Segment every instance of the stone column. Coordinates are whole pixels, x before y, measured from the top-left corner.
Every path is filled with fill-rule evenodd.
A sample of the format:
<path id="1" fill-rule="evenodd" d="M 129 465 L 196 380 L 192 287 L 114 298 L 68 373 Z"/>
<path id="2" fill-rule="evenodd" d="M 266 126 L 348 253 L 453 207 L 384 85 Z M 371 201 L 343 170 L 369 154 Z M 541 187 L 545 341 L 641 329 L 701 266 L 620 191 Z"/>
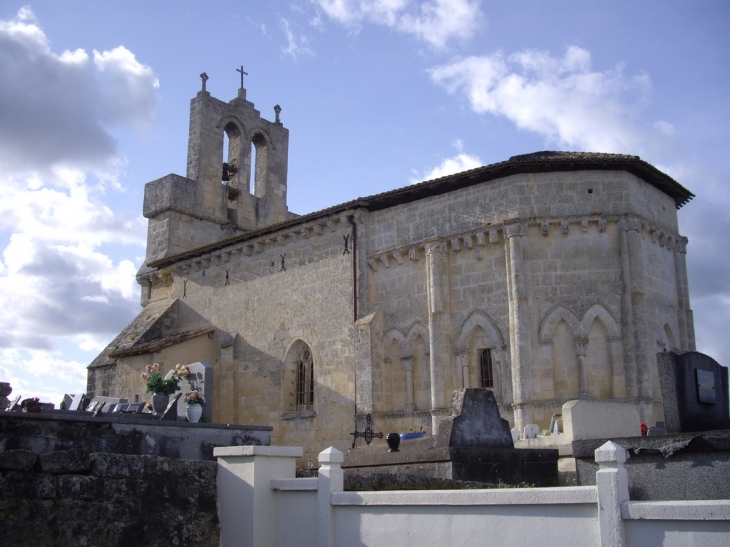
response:
<path id="1" fill-rule="evenodd" d="M 587 339 L 576 339 L 574 340 L 579 363 L 579 378 L 580 390 L 579 399 L 590 399 L 587 384 L 586 365 L 585 361 L 587 349 L 588 341 Z"/>
<path id="2" fill-rule="evenodd" d="M 408 412 L 413 412 L 414 408 L 413 376 L 413 356 L 401 357 L 401 362 L 404 367 L 406 378 L 407 401 L 405 411 Z"/>
<path id="3" fill-rule="evenodd" d="M 678 321 L 680 332 L 680 349 L 684 351 L 696 351 L 693 315 L 690 305 L 686 263 L 686 245 L 688 241 L 687 237 L 683 237 L 675 243 L 674 252 L 675 272 L 678 296 Z"/>
<path id="4" fill-rule="evenodd" d="M 624 364 L 628 396 L 634 397 L 638 396 L 638 385 L 635 353 L 636 355 L 635 339 L 633 329 L 633 312 L 631 298 L 631 280 L 630 263 L 628 254 L 628 241 L 626 233 L 628 223 L 626 219 L 620 223 L 619 236 L 619 241 L 622 281 L 621 306 L 621 324 L 623 340 L 622 351 L 622 356 Z"/>
<path id="5" fill-rule="evenodd" d="M 645 281 L 644 252 L 641 234 L 641 223 L 639 219 L 627 217 L 624 221 L 624 228 L 626 239 L 626 248 L 628 259 L 628 280 L 624 280 L 625 288 L 627 283 L 630 296 L 631 314 L 629 330 L 633 332 L 634 340 L 637 388 L 638 396 L 645 399 L 650 399 L 653 395 L 651 369 L 656 365 L 654 361 L 654 343 L 650 342 L 647 324 L 647 315 L 645 299 Z M 642 402 L 640 406 L 642 420 L 649 420 L 653 413 L 653 405 L 649 402 Z"/>
<path id="6" fill-rule="evenodd" d="M 428 301 L 428 326 L 429 334 L 432 428 L 433 435 L 437 434 L 442 416 L 435 412 L 445 407 L 444 394 L 444 372 L 450 369 L 450 355 L 448 340 L 448 257 L 444 242 L 436 241 L 426 242 L 427 285 Z"/>
<path id="7" fill-rule="evenodd" d="M 519 218 L 504 223 L 508 288 L 508 300 L 510 327 L 510 337 L 513 399 L 515 424 L 517 428 L 521 429 L 532 421 L 531 409 L 524 404 L 529 402 L 530 346 L 529 282 L 524 262 L 523 248 L 525 244 L 523 240 L 527 237 L 524 233 L 523 226 Z"/>

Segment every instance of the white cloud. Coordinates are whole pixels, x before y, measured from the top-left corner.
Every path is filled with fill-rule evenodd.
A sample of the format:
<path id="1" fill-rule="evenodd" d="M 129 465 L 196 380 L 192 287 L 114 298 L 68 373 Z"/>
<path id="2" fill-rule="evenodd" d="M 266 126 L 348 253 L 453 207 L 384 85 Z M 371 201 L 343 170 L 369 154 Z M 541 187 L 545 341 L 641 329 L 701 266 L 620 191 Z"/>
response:
<path id="1" fill-rule="evenodd" d="M 303 33 L 293 30 L 289 21 L 285 18 L 281 18 L 280 24 L 287 39 L 287 47 L 281 49 L 284 53 L 294 58 L 296 58 L 301 55 L 313 56 L 315 54 L 310 47 L 307 36 Z"/>
<path id="2" fill-rule="evenodd" d="M 461 140 L 456 140 L 454 146 L 458 152 L 456 156 L 445 158 L 436 166 L 424 170 L 422 175 L 414 171 L 415 176 L 410 179 L 411 184 L 434 179 L 460 172 L 476 168 L 482 166 L 483 164 L 479 157 L 467 154 L 463 152 L 463 144 Z"/>
<path id="3" fill-rule="evenodd" d="M 653 153 L 671 146 L 674 135 L 673 127 L 668 122 L 658 122 L 650 127 L 642 127 L 636 120 L 641 109 L 648 102 L 652 87 L 649 76 L 644 74 L 626 76 L 621 65 L 603 72 L 591 70 L 591 55 L 587 50 L 571 45 L 562 57 L 554 57 L 545 52 L 530 50 L 507 56 L 500 52 L 485 56 L 463 58 L 429 70 L 431 78 L 450 92 L 464 94 L 474 112 L 506 117 L 519 128 L 543 135 L 550 142 L 569 149 L 639 154 Z"/>
<path id="4" fill-rule="evenodd" d="M 146 221 L 140 216 L 115 213 L 105 202 L 104 181 L 114 181 L 113 189 L 120 189 L 117 179 L 124 163 L 108 130 L 113 124 L 144 128 L 153 122 L 158 83 L 152 69 L 138 62 L 133 53 L 121 46 L 108 51 L 93 51 L 92 59 L 83 49 L 53 53 L 50 43 L 29 8 L 23 8 L 14 19 L 0 22 L 0 71 L 3 75 L 0 97 L 3 114 L 0 118 L 0 232 L 5 242 L 0 263 L 0 372 L 27 396 L 49 394 L 56 396 L 68 389 L 85 390 L 85 363 L 59 357 L 59 346 L 80 353 L 99 348 L 129 322 L 138 310 L 138 289 L 134 277 L 136 266 L 129 259 L 112 257 L 107 249 L 123 245 L 130 249 L 127 254 L 137 255 L 145 243 Z"/>
<path id="5" fill-rule="evenodd" d="M 3 84 L 0 88 L 0 102 L 3 106 L 3 114 L 0 118 L 0 174 L 39 173 L 46 176 L 52 168 L 66 165 L 85 170 L 103 173 L 107 178 L 119 162 L 115 142 L 106 129 L 109 124 L 132 124 L 141 128 L 151 121 L 156 102 L 157 79 L 151 69 L 137 62 L 133 54 L 121 46 L 110 51 L 94 52 L 93 64 L 84 50 L 65 51 L 58 55 L 51 50 L 50 43 L 29 8 L 23 8 L 14 19 L 0 22 L 0 72 L 3 76 Z"/>
<path id="6" fill-rule="evenodd" d="M 451 40 L 465 40 L 472 36 L 481 23 L 483 16 L 480 7 L 480 0 L 431 0 L 420 2 L 412 0 L 313 0 L 330 19 L 357 31 L 364 22 L 384 26 L 413 37 L 437 49 L 444 49 Z"/>

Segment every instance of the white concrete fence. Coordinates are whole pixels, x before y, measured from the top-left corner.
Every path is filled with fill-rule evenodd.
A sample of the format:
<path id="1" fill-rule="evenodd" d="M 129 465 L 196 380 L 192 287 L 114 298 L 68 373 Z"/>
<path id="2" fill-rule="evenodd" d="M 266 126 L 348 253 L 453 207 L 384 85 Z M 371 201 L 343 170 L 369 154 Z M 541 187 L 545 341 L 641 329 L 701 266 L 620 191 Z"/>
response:
<path id="1" fill-rule="evenodd" d="M 347 492 L 343 490 L 342 453 L 333 447 L 321 452 L 318 478 L 295 478 L 295 459 L 302 456 L 302 448 L 289 447 L 243 446 L 216 448 L 214 453 L 218 460 L 218 489 L 222 547 L 437 547 L 469 545 L 522 546 L 678 547 L 682 546 L 727 547 L 730 543 L 730 500 L 633 502 L 629 500 L 628 478 L 624 466 L 626 450 L 609 441 L 595 451 L 598 467 L 596 486 L 474 490 Z"/>

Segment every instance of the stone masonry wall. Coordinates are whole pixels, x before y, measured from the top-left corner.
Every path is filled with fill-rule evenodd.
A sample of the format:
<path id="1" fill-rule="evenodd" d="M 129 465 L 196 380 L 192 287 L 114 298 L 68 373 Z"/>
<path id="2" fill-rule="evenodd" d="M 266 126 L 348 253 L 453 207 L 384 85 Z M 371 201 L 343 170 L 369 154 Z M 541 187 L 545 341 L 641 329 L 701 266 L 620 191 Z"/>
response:
<path id="1" fill-rule="evenodd" d="M 218 547 L 220 533 L 217 509 L 216 462 L 177 460 L 152 456 L 88 453 L 78 449 L 40 454 L 25 450 L 0 451 L 0 535 L 4 546 L 10 547 L 83 545 L 89 547 L 159 547 L 177 545 L 189 547 Z"/>

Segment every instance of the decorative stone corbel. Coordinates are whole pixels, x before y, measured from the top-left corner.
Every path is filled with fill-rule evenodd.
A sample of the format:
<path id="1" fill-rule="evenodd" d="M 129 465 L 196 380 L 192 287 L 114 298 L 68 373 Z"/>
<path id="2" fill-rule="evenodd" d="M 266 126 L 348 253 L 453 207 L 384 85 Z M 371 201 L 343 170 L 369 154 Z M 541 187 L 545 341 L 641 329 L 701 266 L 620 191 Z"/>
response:
<path id="1" fill-rule="evenodd" d="M 400 250 L 396 250 L 391 253 L 393 257 L 396 261 L 398 265 L 402 265 L 403 263 L 403 259 L 401 255 L 401 251 Z"/>
<path id="2" fill-rule="evenodd" d="M 649 228 L 649 232 L 651 239 L 651 243 L 656 243 L 659 237 L 660 233 L 656 228 L 652 227 Z"/>
<path id="3" fill-rule="evenodd" d="M 314 224 L 312 228 L 313 233 L 318 236 L 322 235 L 323 231 L 322 226 L 318 224 Z"/>
<path id="4" fill-rule="evenodd" d="M 561 230 L 564 235 L 568 235 L 569 233 L 569 222 L 567 221 L 562 221 L 561 224 Z"/>
<path id="5" fill-rule="evenodd" d="M 581 222 L 581 228 L 584 233 L 587 231 L 588 225 L 588 220 L 586 219 L 582 219 Z"/>
<path id="6" fill-rule="evenodd" d="M 497 229 L 493 229 L 489 230 L 489 239 L 490 243 L 495 244 L 499 243 L 499 233 Z"/>
<path id="7" fill-rule="evenodd" d="M 473 248 L 473 244 L 472 237 L 471 235 L 464 235 L 463 238 L 464 248 L 467 249 L 471 249 Z"/>
<path id="8" fill-rule="evenodd" d="M 477 245 L 482 246 L 486 245 L 486 236 L 484 232 L 478 232 L 474 235 L 476 235 L 476 239 Z"/>
<path id="9" fill-rule="evenodd" d="M 380 256 L 381 263 L 382 262 L 385 266 L 386 268 L 390 268 L 390 264 L 388 259 L 388 255 L 386 254 L 384 254 Z"/>
<path id="10" fill-rule="evenodd" d="M 606 230 L 607 224 L 607 220 L 605 219 L 600 219 L 599 222 L 599 230 L 600 232 L 604 232 Z"/>
<path id="11" fill-rule="evenodd" d="M 456 252 L 462 251 L 461 250 L 461 241 L 458 237 L 456 238 L 451 239 L 451 248 Z"/>
<path id="12" fill-rule="evenodd" d="M 542 222 L 541 225 L 541 231 L 543 236 L 548 236 L 549 234 L 549 223 L 547 222 Z"/>
<path id="13" fill-rule="evenodd" d="M 367 262 L 373 271 L 378 271 L 378 261 L 372 258 L 367 261 Z"/>
<path id="14" fill-rule="evenodd" d="M 414 248 L 409 249 L 408 253 L 409 255 L 409 259 L 412 261 L 416 262 L 419 260 L 419 256 L 418 249 L 414 247 Z"/>
<path id="15" fill-rule="evenodd" d="M 253 247 L 254 253 L 259 254 L 263 251 L 263 246 L 261 242 L 255 242 Z"/>

